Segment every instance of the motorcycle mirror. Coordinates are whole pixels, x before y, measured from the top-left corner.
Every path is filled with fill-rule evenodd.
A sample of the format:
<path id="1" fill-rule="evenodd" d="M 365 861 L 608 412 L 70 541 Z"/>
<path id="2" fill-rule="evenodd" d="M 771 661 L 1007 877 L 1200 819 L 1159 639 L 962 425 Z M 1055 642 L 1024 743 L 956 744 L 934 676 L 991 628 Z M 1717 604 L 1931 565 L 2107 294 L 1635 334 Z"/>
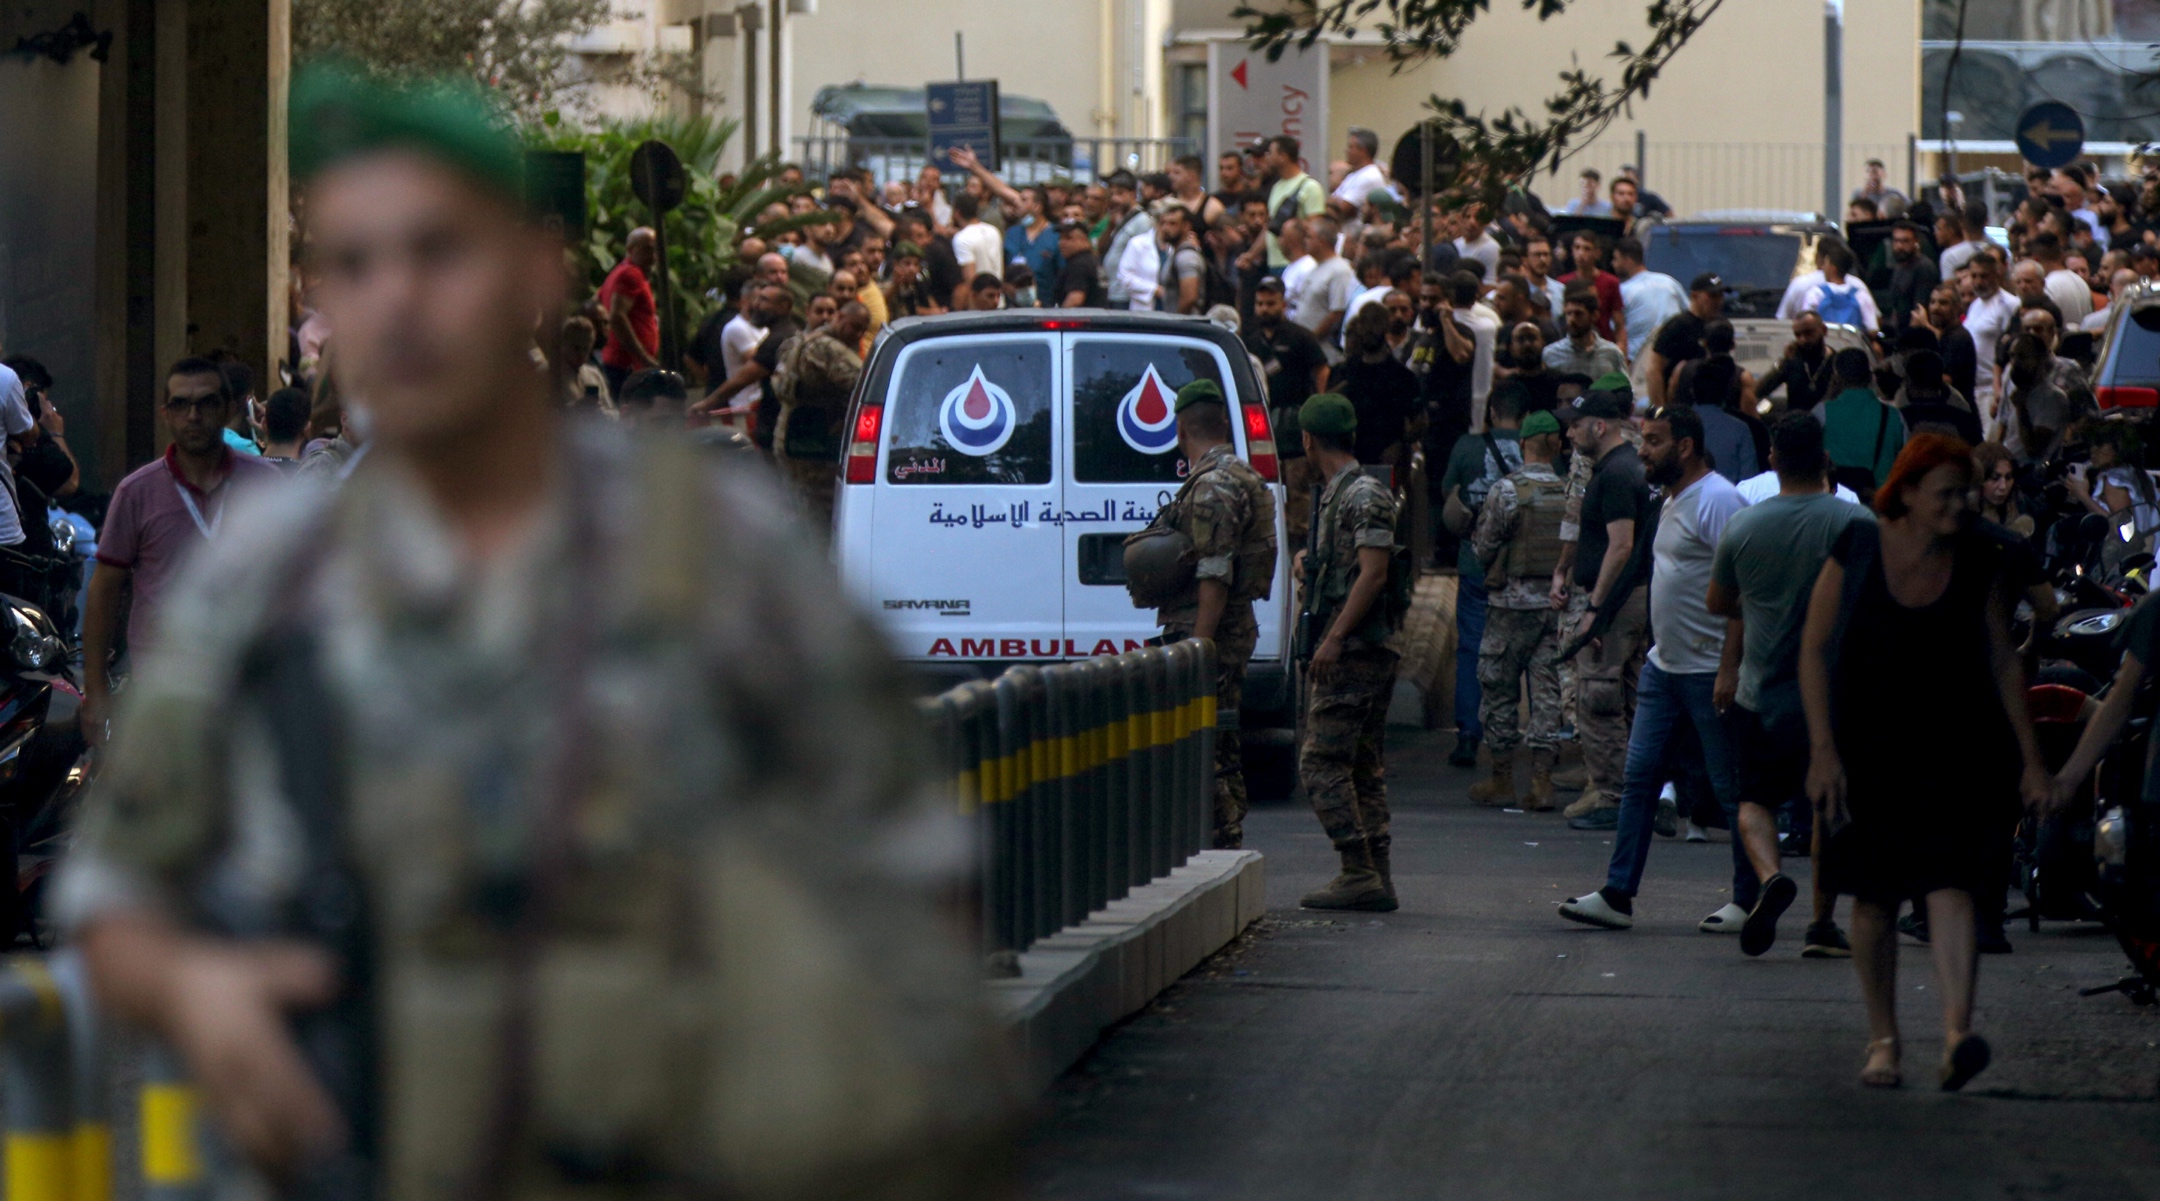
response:
<path id="1" fill-rule="evenodd" d="M 2110 533 L 2111 526 L 2107 518 L 2097 513 L 2085 513 L 2080 520 L 2077 529 L 2079 539 L 2086 543 L 2098 543 L 2104 541 Z"/>

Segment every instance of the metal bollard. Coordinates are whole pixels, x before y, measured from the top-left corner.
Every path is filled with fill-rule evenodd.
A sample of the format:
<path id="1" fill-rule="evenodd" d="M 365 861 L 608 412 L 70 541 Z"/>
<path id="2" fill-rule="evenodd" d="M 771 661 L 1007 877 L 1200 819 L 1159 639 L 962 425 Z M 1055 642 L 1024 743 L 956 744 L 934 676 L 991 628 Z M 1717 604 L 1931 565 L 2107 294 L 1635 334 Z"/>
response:
<path id="1" fill-rule="evenodd" d="M 1127 896 L 1136 870 L 1133 852 L 1134 842 L 1132 742 L 1133 738 L 1132 673 L 1129 660 L 1123 655 L 1108 660 L 1104 692 L 1106 706 L 1105 723 L 1105 780 L 1107 787 L 1106 826 L 1106 902 Z"/>
<path id="2" fill-rule="evenodd" d="M 47 962 L 31 956 L 11 960 L 0 972 L 0 1055 L 4 1055 L 6 1126 L 4 1147 L 7 1201 L 72 1201 L 75 1156 L 72 1138 L 72 1053 L 68 1036 L 65 997 Z"/>
<path id="3" fill-rule="evenodd" d="M 197 1091 L 186 1079 L 176 1056 L 163 1046 L 152 1046 L 146 1056 L 139 1108 L 142 1180 L 144 1201 L 199 1201 L 209 1193 L 199 1118 L 200 1106 Z"/>
<path id="4" fill-rule="evenodd" d="M 1187 857 L 1211 845 L 1215 816 L 1215 768 L 1219 718 L 1216 682 L 1218 669 L 1216 645 L 1209 640 L 1196 643 L 1198 664 L 1197 668 L 1199 696 L 1197 706 L 1197 797 L 1194 809 L 1196 823 L 1187 847 Z"/>
<path id="5" fill-rule="evenodd" d="M 988 856 L 984 887 L 991 913 L 992 951 L 1019 950 L 1021 942 L 1017 900 L 1020 853 L 1017 811 L 1012 787 L 1016 774 L 1010 757 L 1014 685 L 1002 678 L 990 686 L 990 694 L 979 720 L 985 812 L 988 817 L 985 842 Z"/>

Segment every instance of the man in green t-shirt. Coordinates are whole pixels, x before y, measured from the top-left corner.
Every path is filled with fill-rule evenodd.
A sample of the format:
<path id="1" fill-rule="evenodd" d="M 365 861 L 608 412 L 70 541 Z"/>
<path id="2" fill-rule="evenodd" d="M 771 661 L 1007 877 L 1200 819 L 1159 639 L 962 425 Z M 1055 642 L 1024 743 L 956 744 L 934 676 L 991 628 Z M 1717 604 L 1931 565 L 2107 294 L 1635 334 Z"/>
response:
<path id="1" fill-rule="evenodd" d="M 1458 439 L 1449 456 L 1440 491 L 1442 502 L 1460 489 L 1459 500 L 1472 515 L 1478 512 L 1492 483 L 1519 469 L 1522 463 L 1518 433 L 1524 389 L 1510 381 L 1496 388 L 1488 403 L 1489 435 L 1467 434 Z M 1454 697 L 1454 708 L 1458 741 L 1448 760 L 1457 767 L 1475 767 L 1483 731 L 1479 715 L 1481 692 L 1477 676 L 1477 659 L 1485 628 L 1488 599 L 1484 571 L 1465 531 L 1458 544 L 1456 623 L 1458 632 Z"/>
<path id="2" fill-rule="evenodd" d="M 1304 172 L 1301 164 L 1299 140 L 1286 134 L 1269 139 L 1263 162 L 1273 182 L 1269 192 L 1266 241 L 1270 271 L 1278 274 L 1290 261 L 1281 248 L 1277 236 L 1286 220 L 1316 217 L 1325 211 L 1326 193 L 1320 182 Z"/>

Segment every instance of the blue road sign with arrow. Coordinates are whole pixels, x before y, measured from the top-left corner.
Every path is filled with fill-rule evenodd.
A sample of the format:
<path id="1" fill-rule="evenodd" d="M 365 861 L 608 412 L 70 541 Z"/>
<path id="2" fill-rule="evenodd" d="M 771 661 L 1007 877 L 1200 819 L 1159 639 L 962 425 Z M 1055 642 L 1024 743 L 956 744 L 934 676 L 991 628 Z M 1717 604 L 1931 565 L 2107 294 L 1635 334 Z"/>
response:
<path id="1" fill-rule="evenodd" d="M 2079 157 L 2084 141 L 2084 127 L 2080 115 L 2067 105 L 2057 101 L 2045 101 L 2028 107 L 2017 120 L 2015 139 L 2021 155 L 2034 166 L 2051 169 L 2065 166 Z"/>

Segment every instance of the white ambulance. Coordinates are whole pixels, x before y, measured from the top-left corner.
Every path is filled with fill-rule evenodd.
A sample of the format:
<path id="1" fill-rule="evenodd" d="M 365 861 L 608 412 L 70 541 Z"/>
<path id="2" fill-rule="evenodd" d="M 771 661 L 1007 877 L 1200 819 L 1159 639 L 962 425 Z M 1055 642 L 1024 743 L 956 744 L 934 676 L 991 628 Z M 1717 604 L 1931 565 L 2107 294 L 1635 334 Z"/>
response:
<path id="1" fill-rule="evenodd" d="M 898 319 L 879 334 L 852 403 L 845 466 L 836 507 L 835 554 L 846 585 L 879 615 L 898 654 L 941 681 L 993 676 L 1013 664 L 1076 660 L 1135 649 L 1160 633 L 1151 610 L 1134 609 L 1123 584 L 1122 543 L 1174 496 L 1189 467 L 1178 451 L 1172 401 L 1180 386 L 1203 377 L 1217 383 L 1233 407 L 1236 449 L 1271 485 L 1282 544 L 1281 486 L 1263 388 L 1238 337 L 1199 318 L 1137 312 L 1035 309 Z M 1291 623 L 1288 571 L 1293 548 L 1282 546 L 1270 599 L 1256 605 L 1259 633 L 1240 720 L 1248 732 L 1289 729 L 1295 719 L 1284 665 Z"/>

